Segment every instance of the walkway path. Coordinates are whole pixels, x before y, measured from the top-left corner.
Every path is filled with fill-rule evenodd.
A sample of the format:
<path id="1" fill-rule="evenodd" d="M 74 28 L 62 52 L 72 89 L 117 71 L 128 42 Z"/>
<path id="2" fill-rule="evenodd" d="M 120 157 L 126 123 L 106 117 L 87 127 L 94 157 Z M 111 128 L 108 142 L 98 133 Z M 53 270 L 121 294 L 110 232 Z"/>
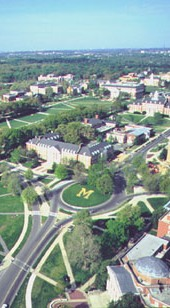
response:
<path id="1" fill-rule="evenodd" d="M 73 275 L 72 269 L 71 268 L 70 263 L 68 259 L 67 253 L 64 246 L 63 242 L 63 238 L 60 238 L 59 244 L 61 251 L 63 259 L 66 269 L 67 273 L 70 278 L 70 284 L 73 285 L 75 284 L 75 279 Z"/>
<path id="2" fill-rule="evenodd" d="M 6 193 L 8 194 L 4 194 L 0 195 L 0 197 L 4 197 L 12 195 L 12 193 Z"/>
<path id="3" fill-rule="evenodd" d="M 29 219 L 29 215 L 32 213 L 28 210 L 28 207 L 26 203 L 24 201 L 24 225 L 21 233 L 17 241 L 13 247 L 7 254 L 4 259 L 4 261 L 2 265 L 0 267 L 0 271 L 5 269 L 6 268 L 10 265 L 11 261 L 13 258 L 12 256 L 13 254 L 18 248 L 22 242 L 27 231 Z M 15 213 L 16 216 L 19 213 Z"/>
<path id="4" fill-rule="evenodd" d="M 6 121 L 8 128 L 12 129 L 11 128 L 11 125 L 8 119 L 6 119 Z"/>
<path id="5" fill-rule="evenodd" d="M 62 229 L 62 230 L 45 253 L 44 255 L 35 269 L 36 270 L 32 270 L 33 272 L 28 282 L 27 288 L 26 291 L 26 298 L 25 296 L 26 304 L 26 308 L 32 308 L 32 302 L 31 297 L 34 280 L 35 280 L 36 276 L 41 276 L 41 279 L 43 279 L 49 283 L 52 284 L 56 283 L 55 285 L 58 283 L 46 276 L 41 274 L 40 271 L 43 265 L 46 261 L 53 250 L 57 244 L 63 243 L 62 239 L 64 235 L 67 231 L 67 227 L 70 226 L 71 224 L 71 222 L 66 225 L 68 226 Z M 65 265 L 65 267 L 67 263 L 66 271 L 69 267 L 69 263 L 66 252 L 63 257 L 63 261 L 64 261 Z M 72 272 L 71 267 L 70 267 L 69 271 L 67 271 L 68 276 L 70 276 L 71 281 L 75 282 Z M 65 248 L 61 248 L 64 249 L 65 251 Z"/>
<path id="6" fill-rule="evenodd" d="M 3 239 L 1 235 L 0 238 L 0 243 L 4 250 L 4 252 L 6 255 L 9 251 L 9 249 L 8 249 L 6 244 Z"/>
<path id="7" fill-rule="evenodd" d="M 138 205 L 136 204 L 140 201 L 144 202 L 147 207 L 151 213 L 153 213 L 155 209 L 152 206 L 147 199 L 148 199 L 148 195 L 141 195 L 143 196 L 138 196 L 133 198 L 129 203 L 133 205 L 133 206 Z M 150 193 L 149 198 L 157 198 L 166 197 L 166 195 L 162 194 L 151 194 Z"/>

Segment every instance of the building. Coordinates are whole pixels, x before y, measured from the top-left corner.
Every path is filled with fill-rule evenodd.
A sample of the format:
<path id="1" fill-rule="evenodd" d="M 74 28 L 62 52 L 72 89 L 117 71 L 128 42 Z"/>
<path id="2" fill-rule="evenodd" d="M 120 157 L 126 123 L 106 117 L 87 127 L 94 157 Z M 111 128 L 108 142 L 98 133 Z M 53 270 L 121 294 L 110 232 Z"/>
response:
<path id="1" fill-rule="evenodd" d="M 157 236 L 160 237 L 169 237 L 170 239 L 170 211 L 166 213 L 159 219 L 158 224 Z"/>
<path id="2" fill-rule="evenodd" d="M 21 90 L 17 90 L 13 91 L 15 90 L 12 91 L 11 89 L 10 93 L 6 94 L 3 94 L 2 97 L 2 101 L 4 102 L 8 102 L 22 100 L 27 96 L 30 94 L 25 92 L 25 91 Z"/>
<path id="3" fill-rule="evenodd" d="M 101 86 L 104 88 L 109 90 L 110 92 L 110 97 L 113 99 L 118 97 L 120 93 L 121 92 L 125 92 L 129 94 L 130 94 L 131 97 L 137 99 L 142 98 L 145 92 L 145 88 L 144 84 L 135 82 L 128 82 L 126 83 L 103 83 Z"/>
<path id="4" fill-rule="evenodd" d="M 170 101 L 168 97 L 166 95 L 160 94 L 156 91 L 155 93 L 141 100 L 139 100 L 133 103 L 128 105 L 129 110 L 131 113 L 138 112 L 143 113 L 143 112 L 150 116 L 154 116 L 155 113 L 159 113 L 170 116 Z"/>
<path id="5" fill-rule="evenodd" d="M 38 81 L 44 82 L 49 81 L 54 81 L 58 83 L 62 82 L 63 81 L 71 82 L 73 80 L 74 76 L 75 75 L 69 74 L 62 76 L 56 76 L 55 74 L 51 73 L 52 74 L 42 75 L 38 76 Z"/>
<path id="6" fill-rule="evenodd" d="M 113 149 L 112 145 L 106 142 L 93 142 L 85 146 L 81 144 L 77 145 L 56 140 L 54 140 L 54 135 L 53 138 L 39 137 L 34 138 L 30 140 L 26 143 L 27 150 L 35 150 L 39 157 L 47 162 L 51 166 L 54 162 L 58 164 L 68 164 L 70 160 L 72 160 L 83 163 L 87 169 L 93 164 L 97 162 L 100 157 L 105 157 L 107 158 L 113 155 Z"/>
<path id="7" fill-rule="evenodd" d="M 119 128 L 117 128 L 106 134 L 106 139 L 109 140 L 110 140 L 110 138 L 117 141 L 118 143 L 122 144 L 126 144 L 129 146 L 133 145 L 133 144 L 137 137 L 139 139 L 145 140 L 149 139 L 152 133 L 152 128 L 136 125 L 125 125 L 125 127 L 121 129 Z"/>
<path id="8" fill-rule="evenodd" d="M 136 293 L 140 294 L 140 296 L 145 304 L 150 307 L 170 307 L 170 268 L 168 264 L 164 259 L 165 256 L 169 249 L 170 243 L 168 240 L 157 237 L 150 234 L 144 234 L 133 247 L 132 247 L 124 254 L 120 260 L 121 266 L 119 267 L 115 266 L 107 268 L 109 277 L 107 281 L 107 289 L 110 296 L 111 300 L 118 300 L 124 294 L 128 292 Z M 125 285 L 127 280 L 129 287 L 132 290 L 128 290 L 128 286 Z"/>
<path id="9" fill-rule="evenodd" d="M 143 80 L 144 85 L 147 86 L 153 86 L 158 87 L 160 82 L 160 76 L 157 76 L 152 73 L 149 77 L 145 77 Z"/>
<path id="10" fill-rule="evenodd" d="M 46 95 L 46 92 L 48 88 L 51 88 L 52 89 L 54 94 L 59 94 L 63 93 L 63 88 L 62 86 L 57 84 L 54 82 L 46 82 L 44 83 L 38 83 L 30 86 L 30 91 L 31 91 L 33 95 L 39 94 Z"/>
<path id="11" fill-rule="evenodd" d="M 140 293 L 137 290 L 130 274 L 124 267 L 124 266 L 119 265 L 121 266 L 107 266 L 108 277 L 107 282 L 106 289 L 108 292 L 110 299 L 110 300 L 117 301 L 125 294 L 130 292 L 136 294 Z"/>

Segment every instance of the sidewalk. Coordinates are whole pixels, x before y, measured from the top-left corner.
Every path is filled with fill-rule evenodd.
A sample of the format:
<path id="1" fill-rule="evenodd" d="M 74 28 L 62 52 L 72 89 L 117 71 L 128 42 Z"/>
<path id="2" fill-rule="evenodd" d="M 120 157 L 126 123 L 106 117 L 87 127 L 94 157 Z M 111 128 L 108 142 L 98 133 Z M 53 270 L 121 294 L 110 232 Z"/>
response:
<path id="1" fill-rule="evenodd" d="M 32 301 L 31 297 L 34 280 L 35 280 L 36 276 L 39 276 L 46 281 L 51 284 L 54 285 L 55 281 L 50 278 L 46 276 L 41 274 L 40 271 L 43 265 L 46 261 L 53 250 L 57 244 L 61 245 L 60 244 L 64 235 L 67 231 L 68 226 L 69 226 L 73 223 L 71 222 L 64 227 L 60 233 L 53 242 L 44 255 L 35 269 L 36 270 L 32 270 L 32 274 L 28 282 L 25 299 L 26 301 L 26 308 L 32 308 Z M 65 256 L 63 258 L 65 265 L 65 267 L 67 263 L 66 271 L 69 267 L 70 268 L 67 272 L 68 276 L 72 279 L 73 283 L 74 281 L 73 273 L 71 277 L 71 273 L 72 271 L 67 256 L 65 251 Z M 62 249 L 66 250 L 65 249 L 64 246 L 64 244 Z"/>
<path id="2" fill-rule="evenodd" d="M 29 219 L 29 215 L 31 215 L 31 213 L 28 209 L 28 207 L 26 203 L 24 201 L 24 225 L 21 233 L 17 241 L 13 247 L 7 254 L 4 259 L 4 260 L 2 264 L 0 267 L 0 271 L 6 269 L 10 265 L 13 258 L 12 256 L 13 254 L 18 248 L 22 242 L 27 231 Z"/>

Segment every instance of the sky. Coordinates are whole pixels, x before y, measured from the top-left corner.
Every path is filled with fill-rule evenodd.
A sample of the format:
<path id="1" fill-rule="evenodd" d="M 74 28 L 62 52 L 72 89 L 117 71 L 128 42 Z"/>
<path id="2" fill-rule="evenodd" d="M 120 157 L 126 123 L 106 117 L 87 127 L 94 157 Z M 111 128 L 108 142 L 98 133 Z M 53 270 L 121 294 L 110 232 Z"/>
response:
<path id="1" fill-rule="evenodd" d="M 170 0 L 87 0 L 0 0 L 0 51 L 24 51 L 47 50 L 60 50 L 120 48 L 159 48 L 170 47 Z"/>

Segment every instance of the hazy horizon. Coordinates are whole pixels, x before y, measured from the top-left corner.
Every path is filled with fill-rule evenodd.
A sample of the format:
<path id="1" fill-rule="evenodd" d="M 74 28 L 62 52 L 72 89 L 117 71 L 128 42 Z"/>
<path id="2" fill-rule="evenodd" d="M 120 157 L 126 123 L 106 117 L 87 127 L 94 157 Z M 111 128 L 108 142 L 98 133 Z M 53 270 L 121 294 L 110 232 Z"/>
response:
<path id="1" fill-rule="evenodd" d="M 109 0 L 104 1 L 98 0 L 86 0 L 86 2 L 79 0 L 48 0 L 48 2 L 42 2 L 42 0 L 31 0 L 27 1 L 19 0 L 15 0 L 12 4 L 5 0 L 0 0 L 0 7 L 1 14 L 0 27 L 0 33 L 1 37 L 0 52 L 44 51 L 53 50 L 59 51 L 70 50 L 119 49 L 155 49 L 168 48 L 170 44 L 169 28 L 170 22 L 170 0 L 145 0 L 141 1 L 137 0 L 121 0 L 123 1 Z"/>

